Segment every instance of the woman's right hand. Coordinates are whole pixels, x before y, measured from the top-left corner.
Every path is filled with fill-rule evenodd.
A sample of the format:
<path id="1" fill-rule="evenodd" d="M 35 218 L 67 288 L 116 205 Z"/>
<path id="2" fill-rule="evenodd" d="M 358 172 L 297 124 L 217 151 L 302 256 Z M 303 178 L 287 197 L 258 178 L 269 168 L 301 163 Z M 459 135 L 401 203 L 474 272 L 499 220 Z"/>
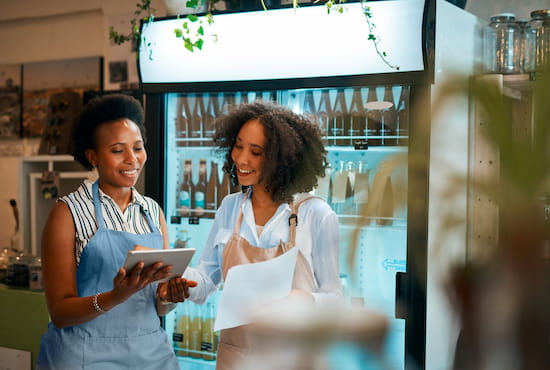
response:
<path id="1" fill-rule="evenodd" d="M 128 273 L 122 266 L 113 280 L 114 286 L 114 294 L 124 300 L 128 299 L 131 296 L 151 283 L 160 280 L 169 276 L 172 269 L 172 265 L 165 265 L 161 262 L 157 262 L 149 266 L 145 267 L 143 262 L 139 262 Z"/>

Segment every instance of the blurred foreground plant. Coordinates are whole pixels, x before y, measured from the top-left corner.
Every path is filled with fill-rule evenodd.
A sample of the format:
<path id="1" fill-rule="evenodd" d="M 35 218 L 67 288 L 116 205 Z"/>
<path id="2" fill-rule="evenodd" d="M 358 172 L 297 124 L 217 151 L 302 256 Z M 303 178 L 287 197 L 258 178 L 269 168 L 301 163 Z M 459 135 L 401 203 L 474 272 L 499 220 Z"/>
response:
<path id="1" fill-rule="evenodd" d="M 532 114 L 518 115 L 516 109 L 517 103 L 507 92 L 500 75 L 479 76 L 474 78 L 456 77 L 447 80 L 431 104 L 433 117 L 445 110 L 446 105 L 456 99 L 468 99 L 479 116 L 475 123 L 482 126 L 470 140 L 469 146 L 477 145 L 494 154 L 493 173 L 459 172 L 452 168 L 447 169 L 444 193 L 445 204 L 431 205 L 443 209 L 443 217 L 429 245 L 437 245 L 436 253 L 454 253 L 446 249 L 455 232 L 469 231 L 464 258 L 448 267 L 446 286 L 450 305 L 461 320 L 461 329 L 456 349 L 454 369 L 550 369 L 550 267 L 549 244 L 550 234 L 548 216 L 550 203 L 550 65 L 526 85 L 524 93 L 532 99 Z M 426 169 L 426 160 L 412 153 L 391 158 L 381 171 L 386 171 L 380 179 L 408 165 L 410 183 L 394 182 L 396 193 L 411 188 L 418 172 Z M 453 207 L 465 192 L 477 195 L 467 207 L 471 210 L 479 199 L 489 199 L 492 204 L 485 219 L 471 218 L 472 213 Z M 370 222 L 376 213 L 376 199 L 381 199 L 384 183 L 375 181 L 369 194 L 372 201 L 364 207 L 359 225 Z M 494 222 L 495 239 L 482 240 L 472 233 L 473 222 Z M 411 263 L 424 272 L 428 268 L 409 246 Z M 351 249 L 347 261 L 352 267 L 356 257 L 356 250 Z M 470 167 L 477 165 L 476 153 L 471 153 Z M 426 117 L 415 122 L 430 122 Z M 360 231 L 358 226 L 355 241 Z"/>
<path id="2" fill-rule="evenodd" d="M 472 101 L 479 109 L 485 135 L 481 139 L 497 153 L 498 169 L 497 176 L 468 179 L 469 186 L 477 193 L 494 200 L 498 212 L 497 239 L 492 249 L 481 251 L 470 250 L 472 246 L 468 243 L 467 259 L 464 264 L 455 266 L 450 273 L 450 296 L 462 320 L 462 330 L 457 348 L 455 369 L 535 369 L 550 368 L 550 274 L 547 252 L 549 232 L 544 215 L 544 202 L 550 192 L 550 126 L 548 120 L 550 116 L 550 85 L 548 69 L 537 76 L 537 80 L 532 82 L 533 109 L 531 122 L 520 122 L 530 117 L 518 117 L 514 112 L 514 102 L 494 78 L 477 78 L 470 81 L 451 81 L 444 91 L 442 100 L 453 98 L 458 94 L 469 94 Z M 519 126 L 530 128 L 527 135 L 515 129 Z M 441 247 L 443 251 L 445 230 L 441 230 Z M 451 197 L 455 189 L 448 189 Z"/>

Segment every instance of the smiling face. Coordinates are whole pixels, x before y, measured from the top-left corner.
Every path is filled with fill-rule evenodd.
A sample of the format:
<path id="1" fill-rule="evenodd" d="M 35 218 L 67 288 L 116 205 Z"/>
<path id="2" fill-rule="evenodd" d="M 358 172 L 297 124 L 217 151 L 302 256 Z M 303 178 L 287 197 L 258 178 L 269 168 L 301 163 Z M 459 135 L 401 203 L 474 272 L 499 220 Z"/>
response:
<path id="1" fill-rule="evenodd" d="M 112 191 L 117 191 L 123 188 L 129 188 L 135 185 L 145 162 L 147 158 L 142 136 L 139 127 L 133 122 L 127 119 L 122 119 L 115 121 L 100 125 L 96 130 L 95 135 L 95 149 L 87 149 L 86 155 L 90 163 L 97 167 L 100 183 L 102 190 L 108 194 Z"/>
<path id="2" fill-rule="evenodd" d="M 260 184 L 263 165 L 265 157 L 264 150 L 266 140 L 264 128 L 257 119 L 253 119 L 246 122 L 241 128 L 237 136 L 235 144 L 231 151 L 231 157 L 236 167 L 239 184 L 243 186 L 252 186 Z"/>

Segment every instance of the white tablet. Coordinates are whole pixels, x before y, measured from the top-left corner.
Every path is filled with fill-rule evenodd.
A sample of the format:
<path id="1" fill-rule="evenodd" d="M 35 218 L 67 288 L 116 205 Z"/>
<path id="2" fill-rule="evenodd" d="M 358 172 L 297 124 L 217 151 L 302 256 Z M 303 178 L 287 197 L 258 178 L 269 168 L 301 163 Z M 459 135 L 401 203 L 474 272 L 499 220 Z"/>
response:
<path id="1" fill-rule="evenodd" d="M 187 267 L 191 260 L 191 259 L 195 252 L 195 248 L 178 248 L 174 249 L 146 250 L 132 250 L 128 252 L 125 262 L 123 266 L 128 273 L 138 262 L 143 261 L 146 266 L 159 262 L 163 262 L 164 265 L 172 265 L 172 271 L 170 276 L 164 279 L 159 280 L 159 282 L 166 281 L 177 276 L 181 276 Z"/>

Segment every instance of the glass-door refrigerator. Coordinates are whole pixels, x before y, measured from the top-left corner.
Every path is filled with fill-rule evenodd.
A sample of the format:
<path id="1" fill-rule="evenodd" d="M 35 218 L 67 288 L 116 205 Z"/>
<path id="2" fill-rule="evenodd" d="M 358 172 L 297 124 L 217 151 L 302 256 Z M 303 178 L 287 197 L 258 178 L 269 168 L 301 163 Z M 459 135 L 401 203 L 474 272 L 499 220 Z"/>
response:
<path id="1" fill-rule="evenodd" d="M 214 24 L 205 29 L 203 50 L 190 53 L 172 31 L 181 25 L 182 19 L 167 17 L 143 25 L 139 65 L 141 84 L 145 95 L 148 161 L 145 176 L 146 194 L 161 202 L 167 219 L 172 247 L 192 247 L 198 250 L 191 265 L 196 265 L 213 222 L 215 212 L 224 196 L 240 189 L 231 185 L 228 176 L 222 171 L 223 159 L 216 154 L 211 141 L 215 118 L 239 104 L 260 100 L 275 101 L 311 118 L 321 129 L 331 165 L 313 193 L 327 200 L 338 216 L 340 228 L 341 279 L 347 304 L 375 308 L 388 316 L 390 327 L 383 351 L 386 364 L 393 369 L 437 368 L 450 360 L 455 332 L 445 324 L 447 316 L 437 290 L 432 294 L 427 269 L 429 265 L 429 202 L 438 200 L 429 191 L 431 176 L 438 176 L 435 169 L 430 173 L 430 155 L 443 149 L 430 144 L 429 136 L 434 134 L 430 114 L 432 97 L 447 62 L 463 74 L 471 74 L 474 68 L 475 18 L 445 1 L 406 0 L 347 3 L 344 12 L 328 14 L 324 5 L 259 11 L 214 14 Z M 213 323 L 220 295 L 218 291 L 204 304 L 182 303 L 163 320 L 183 369 L 214 369 L 218 334 L 213 331 Z M 424 158 L 412 173 L 407 163 L 388 174 L 383 170 L 396 155 Z M 462 52 L 445 58 L 447 47 L 438 43 L 451 42 L 456 38 L 461 38 Z M 439 129 L 468 114 L 467 104 L 461 104 Z M 366 6 L 372 15 L 369 23 L 376 23 L 378 50 L 369 38 L 370 31 L 365 12 Z M 460 127 L 458 132 L 447 132 L 455 143 L 467 135 L 468 127 Z M 449 20 L 467 21 L 460 33 L 447 25 Z M 362 210 L 370 202 L 375 211 L 367 221 L 363 216 Z M 383 184 L 381 193 L 374 198 L 370 192 L 375 181 Z M 429 299 L 434 299 L 436 309 L 427 320 Z M 353 267 L 346 259 L 351 248 L 355 251 Z M 445 337 L 445 341 L 429 340 L 433 335 Z M 383 49 L 386 61 L 377 53 Z M 217 41 L 208 38 L 215 34 Z"/>

